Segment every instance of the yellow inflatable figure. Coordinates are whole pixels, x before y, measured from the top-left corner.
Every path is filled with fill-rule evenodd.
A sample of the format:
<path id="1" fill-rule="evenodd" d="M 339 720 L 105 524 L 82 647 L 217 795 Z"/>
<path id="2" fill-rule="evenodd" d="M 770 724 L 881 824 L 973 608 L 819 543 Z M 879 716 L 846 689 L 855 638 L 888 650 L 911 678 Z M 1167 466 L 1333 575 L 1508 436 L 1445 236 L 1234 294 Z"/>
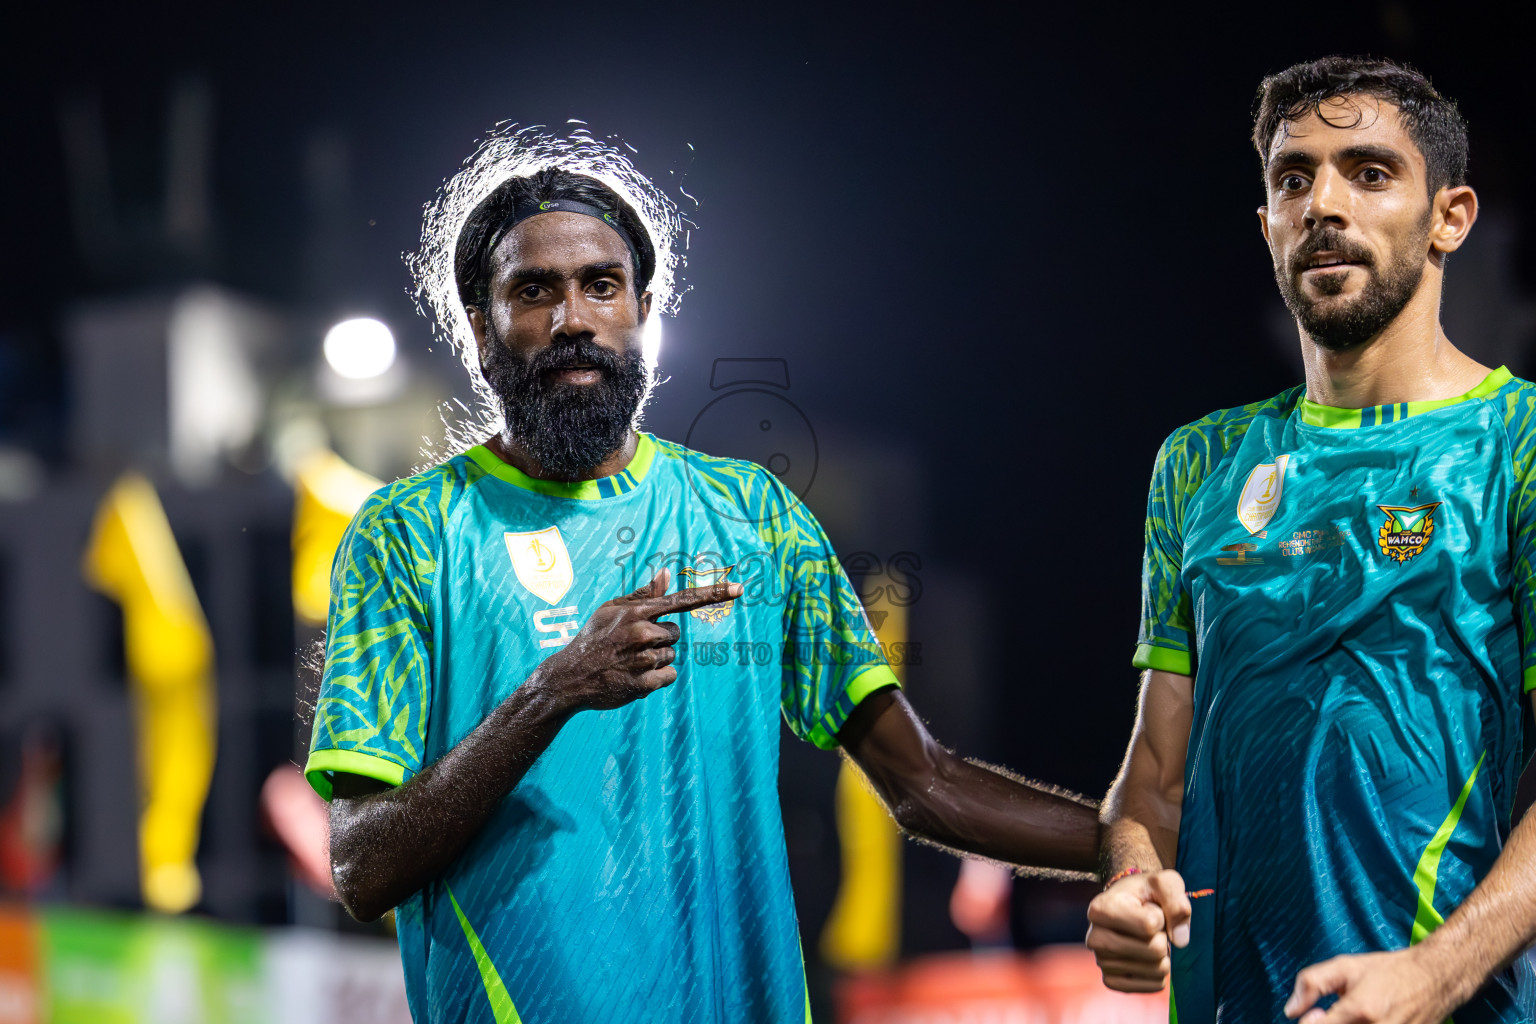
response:
<path id="1" fill-rule="evenodd" d="M 138 741 L 141 805 L 139 830 L 141 887 L 145 905 L 163 913 L 181 913 L 196 904 L 201 897 L 201 880 L 195 864 L 200 820 L 214 766 L 216 727 L 213 647 L 209 628 L 161 504 L 151 482 L 134 472 L 120 477 L 99 505 L 83 564 L 88 583 L 120 604 L 123 612 L 126 658 Z"/>
<path id="2" fill-rule="evenodd" d="M 894 965 L 900 948 L 901 877 L 901 837 L 892 817 L 851 760 L 843 758 L 835 793 L 836 826 L 841 848 L 841 885 L 819 943 L 824 962 L 840 971 L 861 971 L 885 968 Z M 878 617 L 877 637 L 887 650 L 906 640 L 907 608 L 893 603 Z M 898 664 L 891 667 L 905 684 L 905 667 Z"/>
<path id="3" fill-rule="evenodd" d="M 352 518 L 369 494 L 383 485 L 381 481 L 353 467 L 333 452 L 322 450 L 305 457 L 294 472 L 295 506 L 292 534 L 293 565 L 292 584 L 295 615 L 310 626 L 323 625 L 327 618 L 331 566 L 336 551 Z"/>

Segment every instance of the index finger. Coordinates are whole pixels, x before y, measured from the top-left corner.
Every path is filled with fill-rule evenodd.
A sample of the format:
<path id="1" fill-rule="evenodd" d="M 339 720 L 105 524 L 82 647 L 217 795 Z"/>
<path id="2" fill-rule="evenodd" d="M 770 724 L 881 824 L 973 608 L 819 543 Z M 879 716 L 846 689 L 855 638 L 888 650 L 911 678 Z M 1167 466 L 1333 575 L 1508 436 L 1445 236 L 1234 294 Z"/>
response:
<path id="1" fill-rule="evenodd" d="M 1285 1016 L 1294 1018 L 1313 1008 L 1317 1001 L 1324 996 L 1341 993 L 1347 986 L 1346 972 L 1347 964 L 1344 958 L 1336 958 L 1311 966 L 1299 972 L 1291 994 L 1284 1007 Z"/>
<path id="2" fill-rule="evenodd" d="M 641 600 L 640 607 L 644 617 L 654 620 L 660 616 L 693 609 L 735 598 L 743 592 L 739 583 L 716 583 L 708 586 L 683 589 L 671 594 Z"/>

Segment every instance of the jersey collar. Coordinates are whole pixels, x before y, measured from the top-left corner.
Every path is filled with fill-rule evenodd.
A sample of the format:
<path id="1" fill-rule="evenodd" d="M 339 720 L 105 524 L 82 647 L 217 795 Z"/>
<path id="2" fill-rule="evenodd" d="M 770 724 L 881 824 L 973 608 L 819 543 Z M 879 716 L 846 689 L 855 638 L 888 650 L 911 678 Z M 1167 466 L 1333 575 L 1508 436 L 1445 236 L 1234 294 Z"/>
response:
<path id="1" fill-rule="evenodd" d="M 1512 373 L 1502 366 L 1490 372 L 1475 388 L 1462 395 L 1444 399 L 1351 409 L 1321 405 L 1303 397 L 1297 407 L 1302 421 L 1311 426 L 1329 428 L 1359 428 L 1391 423 L 1421 413 L 1446 407 L 1474 399 L 1486 398 L 1512 379 Z"/>
<path id="2" fill-rule="evenodd" d="M 477 445 L 468 450 L 466 455 L 490 475 L 525 490 L 554 497 L 588 500 L 599 500 L 623 495 L 635 489 L 645 479 L 655 459 L 656 445 L 650 435 L 639 431 L 635 454 L 627 466 L 614 475 L 595 479 L 570 482 L 553 481 L 534 478 L 505 462 L 484 445 Z"/>

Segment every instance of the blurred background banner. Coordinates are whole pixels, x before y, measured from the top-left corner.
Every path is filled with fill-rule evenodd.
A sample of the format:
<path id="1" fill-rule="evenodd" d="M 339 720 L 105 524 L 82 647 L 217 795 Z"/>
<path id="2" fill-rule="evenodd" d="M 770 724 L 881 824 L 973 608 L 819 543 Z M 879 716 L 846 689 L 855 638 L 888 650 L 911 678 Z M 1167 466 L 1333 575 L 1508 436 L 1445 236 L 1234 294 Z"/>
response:
<path id="1" fill-rule="evenodd" d="M 1252 214 L 1264 192 L 1247 133 L 1260 76 L 1326 52 L 1375 52 L 1418 63 L 1469 117 L 1481 220 L 1448 269 L 1443 323 L 1456 344 L 1485 363 L 1536 375 L 1536 205 L 1527 181 L 1536 139 L 1525 127 L 1536 93 L 1516 15 L 1504 7 L 1458 6 L 1466 31 L 1448 32 L 1443 4 L 1377 0 L 1329 9 L 1326 22 L 1212 4 L 1033 9 L 1002 5 L 861 9 L 785 4 L 566 13 L 492 5 L 121 6 L 33 5 L 10 16 L 0 77 L 0 185 L 0 699 L 0 926 L 0 1021 L 403 1020 L 389 922 L 353 922 L 331 896 L 325 807 L 302 781 L 334 550 L 370 491 L 452 453 L 446 427 L 474 403 L 462 365 L 424 318 L 401 255 L 419 248 L 422 207 L 493 127 L 508 121 L 621 147 L 681 208 L 680 306 L 644 339 L 661 376 L 644 428 L 697 449 L 768 465 L 825 525 L 913 704 L 939 740 L 963 753 L 1097 797 L 1113 778 L 1135 715 L 1134 651 L 1147 477 L 1162 438 L 1212 409 L 1263 399 L 1301 380 L 1297 343 Z M 826 1022 L 1135 1022 L 1166 1014 L 1160 998 L 1126 999 L 1105 991 L 1080 945 L 1095 884 L 1034 879 L 903 840 L 853 770 L 785 733 L 779 789 L 814 1018 Z"/>
<path id="2" fill-rule="evenodd" d="M 0 1022 L 7 1024 L 198 1024 L 207 1020 L 237 1024 L 410 1024 L 396 948 L 388 941 L 299 930 L 259 930 L 203 921 L 51 907 L 35 911 L 0 909 Z"/>

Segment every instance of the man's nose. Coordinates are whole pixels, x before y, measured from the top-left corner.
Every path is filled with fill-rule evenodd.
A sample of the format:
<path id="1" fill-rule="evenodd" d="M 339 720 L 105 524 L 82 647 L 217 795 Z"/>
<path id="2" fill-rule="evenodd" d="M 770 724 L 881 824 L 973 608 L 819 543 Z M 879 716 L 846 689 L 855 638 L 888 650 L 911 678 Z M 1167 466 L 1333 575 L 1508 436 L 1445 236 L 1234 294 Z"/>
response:
<path id="1" fill-rule="evenodd" d="M 1331 167 L 1321 168 L 1314 181 L 1304 216 L 1306 227 L 1311 230 L 1324 226 L 1347 227 L 1350 194 L 1348 183 L 1340 173 Z"/>
<path id="2" fill-rule="evenodd" d="M 584 294 L 580 289 L 572 289 L 555 308 L 551 326 L 551 341 L 572 340 L 585 337 L 590 340 L 595 334 L 591 313 Z"/>

